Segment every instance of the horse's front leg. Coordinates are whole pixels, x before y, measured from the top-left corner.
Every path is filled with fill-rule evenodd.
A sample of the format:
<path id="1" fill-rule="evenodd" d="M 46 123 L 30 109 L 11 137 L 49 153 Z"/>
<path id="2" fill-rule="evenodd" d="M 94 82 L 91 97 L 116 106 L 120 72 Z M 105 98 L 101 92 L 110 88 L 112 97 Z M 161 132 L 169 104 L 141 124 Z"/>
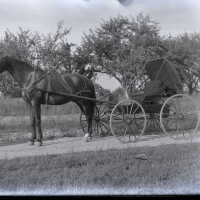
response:
<path id="1" fill-rule="evenodd" d="M 31 131 L 30 129 L 31 133 L 32 137 L 31 135 L 30 145 L 34 145 L 34 142 L 36 138 L 36 133 L 35 118 L 35 112 L 31 104 L 29 102 L 28 104 L 30 112 L 30 125 Z"/>
<path id="2" fill-rule="evenodd" d="M 88 142 L 92 140 L 93 122 L 93 117 L 96 117 L 94 116 L 95 114 L 95 104 L 92 102 L 86 102 L 85 105 L 86 117 L 88 125 L 88 132 L 89 133 L 85 134 L 85 138 L 86 142 Z"/>
<path id="3" fill-rule="evenodd" d="M 35 117 L 35 125 L 37 136 L 37 141 L 40 143 L 37 145 L 42 146 L 42 142 L 43 136 L 41 126 L 41 104 L 37 102 L 34 103 Z"/>
<path id="4" fill-rule="evenodd" d="M 88 126 L 88 133 L 86 133 L 84 137 L 85 137 L 85 141 L 88 142 L 92 140 L 92 127 L 93 123 L 92 125 L 93 117 L 94 116 L 88 115 L 90 116 L 86 115 Z"/>
<path id="5" fill-rule="evenodd" d="M 88 123 L 88 128 L 89 138 L 91 141 L 92 137 L 92 129 L 93 123 L 92 125 L 93 120 L 93 116 L 89 116 Z"/>

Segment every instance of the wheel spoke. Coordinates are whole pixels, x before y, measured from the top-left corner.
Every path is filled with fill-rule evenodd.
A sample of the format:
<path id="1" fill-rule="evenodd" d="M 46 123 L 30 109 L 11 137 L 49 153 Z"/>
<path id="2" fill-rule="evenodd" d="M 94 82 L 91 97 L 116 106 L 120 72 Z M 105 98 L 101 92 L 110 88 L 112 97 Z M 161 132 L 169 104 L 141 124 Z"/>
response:
<path id="1" fill-rule="evenodd" d="M 132 114 L 133 105 L 134 105 L 132 102 L 130 112 L 129 114 Z"/>
<path id="2" fill-rule="evenodd" d="M 85 116 L 82 112 L 80 116 L 80 123 L 83 133 L 86 133 L 87 132 L 86 128 L 87 130 L 87 121 Z"/>
<path id="3" fill-rule="evenodd" d="M 185 94 L 179 94 L 171 97 L 166 100 L 161 109 L 160 120 L 161 127 L 165 133 L 174 138 L 186 138 L 190 135 L 190 139 L 196 131 L 198 127 L 199 122 L 199 118 L 198 113 L 196 109 L 195 103 L 193 102 L 192 98 Z M 164 116 L 163 112 L 167 107 L 171 107 L 170 108 L 169 116 L 165 117 L 168 119 L 164 119 L 165 115 Z"/>
<path id="4" fill-rule="evenodd" d="M 119 102 L 113 109 L 111 113 L 110 120 L 110 128 L 113 135 L 122 142 L 131 142 L 133 141 L 132 136 L 134 136 L 134 134 L 139 135 L 137 136 L 142 135 L 145 129 L 146 123 L 146 118 L 143 107 L 136 101 L 134 100 L 126 100 Z M 120 110 L 118 118 L 120 119 L 116 120 L 116 111 L 118 111 Z M 137 120 L 140 125 L 140 128 L 139 125 L 135 125 Z M 140 114 L 137 115 L 136 112 Z"/>
<path id="5" fill-rule="evenodd" d="M 101 121 L 102 126 L 106 128 L 107 132 L 109 130 L 108 125 L 106 123 L 102 122 Z"/>
<path id="6" fill-rule="evenodd" d="M 116 113 L 113 113 L 113 119 L 116 120 L 123 120 L 123 116 L 120 114 L 118 112 L 117 116 Z"/>
<path id="7" fill-rule="evenodd" d="M 127 126 L 123 135 L 123 136 L 127 136 L 126 135 L 128 128 Z"/>
<path id="8" fill-rule="evenodd" d="M 107 134 L 109 130 L 107 126 L 102 122 L 100 122 L 100 126 L 99 124 L 101 131 L 102 132 Z"/>
<path id="9" fill-rule="evenodd" d="M 135 109 L 133 114 L 135 114 L 137 111 L 139 107 L 138 104 L 136 109 Z"/>

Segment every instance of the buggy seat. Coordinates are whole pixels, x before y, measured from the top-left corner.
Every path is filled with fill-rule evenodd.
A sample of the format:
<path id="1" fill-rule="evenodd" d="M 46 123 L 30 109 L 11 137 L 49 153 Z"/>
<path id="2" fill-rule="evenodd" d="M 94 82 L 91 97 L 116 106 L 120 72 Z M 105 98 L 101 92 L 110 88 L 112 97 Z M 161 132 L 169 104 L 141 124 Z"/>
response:
<path id="1" fill-rule="evenodd" d="M 151 81 L 145 85 L 144 92 L 144 99 L 151 99 L 151 97 L 154 98 L 152 97 L 160 96 L 163 92 L 163 90 L 162 85 L 160 80 L 155 80 Z"/>
<path id="2" fill-rule="evenodd" d="M 176 89 L 163 84 L 163 82 L 159 80 L 154 80 L 152 81 L 151 81 L 145 85 L 144 93 L 142 101 L 142 104 L 144 108 L 147 113 L 159 113 L 162 106 L 162 102 L 160 101 L 162 97 L 167 97 L 172 95 L 177 94 L 177 93 Z"/>

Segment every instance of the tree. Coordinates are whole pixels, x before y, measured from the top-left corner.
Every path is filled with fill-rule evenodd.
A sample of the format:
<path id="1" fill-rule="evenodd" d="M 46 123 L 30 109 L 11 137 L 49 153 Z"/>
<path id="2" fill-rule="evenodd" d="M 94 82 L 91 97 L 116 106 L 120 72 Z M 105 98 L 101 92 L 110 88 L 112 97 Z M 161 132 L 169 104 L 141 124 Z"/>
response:
<path id="1" fill-rule="evenodd" d="M 41 39 L 35 45 L 38 49 L 37 55 L 38 54 L 37 60 L 38 58 L 41 63 L 39 64 L 47 69 L 57 68 L 60 71 L 66 71 L 70 73 L 73 71 L 72 65 L 72 61 L 71 48 L 74 44 L 68 42 L 68 34 L 70 33 L 70 29 L 64 28 L 63 23 L 62 21 L 58 23 L 56 32 L 54 34 L 50 33 L 47 35 L 40 36 Z"/>
<path id="2" fill-rule="evenodd" d="M 169 36 L 164 42 L 165 47 L 167 48 L 169 52 L 169 56 L 172 61 L 174 61 L 179 64 L 179 65 L 183 70 L 185 74 L 187 79 L 185 83 L 189 89 L 189 93 L 192 94 L 194 91 L 199 89 L 200 77 L 200 56 L 199 58 L 200 52 L 200 34 L 198 33 L 194 33 L 190 34 L 188 33 L 184 33 L 174 37 Z"/>
<path id="3" fill-rule="evenodd" d="M 143 14 L 139 14 L 136 18 L 129 18 L 121 16 L 111 18 L 107 21 L 103 21 L 97 29 L 93 30 L 90 29 L 89 34 L 84 34 L 82 38 L 82 42 L 79 48 L 75 51 L 74 56 L 74 60 L 79 71 L 84 73 L 86 68 L 90 67 L 94 74 L 98 72 L 108 74 L 113 77 L 117 79 L 125 90 L 132 91 L 136 90 L 140 86 L 142 85 L 141 82 L 144 82 L 146 78 L 144 75 L 144 65 L 148 60 L 158 56 L 156 53 L 152 53 L 152 49 L 156 46 L 158 42 L 161 38 L 159 36 L 159 28 L 157 23 L 151 20 L 149 16 L 144 16 Z"/>
<path id="4" fill-rule="evenodd" d="M 13 33 L 8 30 L 4 31 L 4 37 L 1 38 L 0 43 L 0 58 L 7 55 L 24 61 L 30 64 L 35 68 L 44 68 L 42 69 L 47 70 L 55 68 L 60 72 L 66 71 L 71 72 L 73 71 L 71 61 L 72 63 L 71 47 L 74 44 L 69 43 L 67 38 L 70 31 L 70 29 L 65 28 L 62 21 L 58 23 L 56 33 L 50 33 L 46 35 L 40 34 L 37 32 L 33 32 L 29 30 L 23 30 L 21 27 L 17 33 Z M 9 93 L 9 90 L 13 90 L 16 86 L 16 84 L 8 74 L 1 75 L 0 90 L 5 94 Z"/>

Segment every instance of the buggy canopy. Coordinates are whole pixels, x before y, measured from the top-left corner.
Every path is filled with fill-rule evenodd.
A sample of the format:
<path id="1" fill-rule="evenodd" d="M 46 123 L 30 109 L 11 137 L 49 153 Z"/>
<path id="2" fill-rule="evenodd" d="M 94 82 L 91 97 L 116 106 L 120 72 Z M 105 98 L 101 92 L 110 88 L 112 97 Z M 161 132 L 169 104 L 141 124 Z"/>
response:
<path id="1" fill-rule="evenodd" d="M 176 93 L 182 92 L 183 84 L 185 77 L 183 70 L 175 63 L 173 63 L 166 59 L 162 58 L 160 59 L 154 60 L 147 63 L 145 67 L 146 73 L 150 79 L 151 81 L 155 81 L 159 80 L 164 86 L 166 88 L 176 91 Z"/>

